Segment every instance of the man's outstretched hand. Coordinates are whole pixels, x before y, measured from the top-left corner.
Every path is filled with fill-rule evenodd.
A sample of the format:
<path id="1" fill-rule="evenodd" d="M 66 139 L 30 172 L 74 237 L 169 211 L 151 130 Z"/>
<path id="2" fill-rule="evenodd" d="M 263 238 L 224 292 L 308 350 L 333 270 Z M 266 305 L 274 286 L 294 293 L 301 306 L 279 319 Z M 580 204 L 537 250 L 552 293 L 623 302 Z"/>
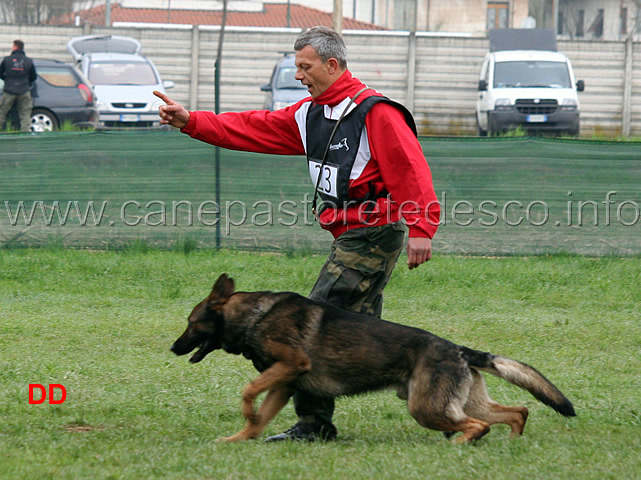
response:
<path id="1" fill-rule="evenodd" d="M 190 113 L 180 104 L 176 102 L 160 91 L 154 90 L 153 94 L 165 102 L 166 105 L 161 105 L 159 108 L 160 123 L 164 125 L 169 125 L 181 129 L 185 127 L 189 121 L 190 117 Z"/>

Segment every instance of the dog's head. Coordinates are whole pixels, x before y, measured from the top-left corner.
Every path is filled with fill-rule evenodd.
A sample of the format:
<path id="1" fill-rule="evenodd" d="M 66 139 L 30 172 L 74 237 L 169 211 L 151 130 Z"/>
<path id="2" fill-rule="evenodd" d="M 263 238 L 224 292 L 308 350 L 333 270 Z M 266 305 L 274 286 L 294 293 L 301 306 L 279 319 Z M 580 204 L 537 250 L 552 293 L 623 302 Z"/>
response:
<path id="1" fill-rule="evenodd" d="M 197 305 L 188 317 L 188 325 L 186 331 L 171 345 L 171 350 L 178 355 L 184 355 L 199 347 L 189 360 L 192 364 L 200 361 L 208 354 L 214 350 L 221 348 L 224 325 L 223 307 L 230 295 L 234 294 L 234 281 L 225 274 L 222 274 L 215 283 L 209 296 Z"/>

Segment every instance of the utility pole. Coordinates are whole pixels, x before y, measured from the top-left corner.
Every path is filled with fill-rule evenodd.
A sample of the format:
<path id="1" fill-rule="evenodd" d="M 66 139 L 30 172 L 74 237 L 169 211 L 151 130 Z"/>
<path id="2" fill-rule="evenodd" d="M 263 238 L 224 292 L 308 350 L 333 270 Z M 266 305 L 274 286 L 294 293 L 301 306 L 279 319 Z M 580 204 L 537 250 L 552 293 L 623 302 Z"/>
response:
<path id="1" fill-rule="evenodd" d="M 342 0 L 334 0 L 333 13 L 333 28 L 336 32 L 340 34 L 342 33 L 343 15 L 343 4 Z"/>
<path id="2" fill-rule="evenodd" d="M 287 28 L 290 28 L 291 26 L 291 0 L 288 0 L 287 5 L 286 24 Z"/>
<path id="3" fill-rule="evenodd" d="M 215 88 L 215 114 L 220 114 L 220 79 L 222 56 L 224 36 L 227 17 L 227 0 L 223 0 L 223 9 L 217 49 L 217 56 L 215 62 L 214 80 Z M 220 206 L 220 147 L 216 146 L 215 149 L 215 200 L 217 205 Z M 216 226 L 216 248 L 221 248 L 220 208 L 218 208 Z"/>
<path id="4" fill-rule="evenodd" d="M 110 28 L 111 24 L 111 0 L 106 0 L 105 11 L 105 26 Z"/>

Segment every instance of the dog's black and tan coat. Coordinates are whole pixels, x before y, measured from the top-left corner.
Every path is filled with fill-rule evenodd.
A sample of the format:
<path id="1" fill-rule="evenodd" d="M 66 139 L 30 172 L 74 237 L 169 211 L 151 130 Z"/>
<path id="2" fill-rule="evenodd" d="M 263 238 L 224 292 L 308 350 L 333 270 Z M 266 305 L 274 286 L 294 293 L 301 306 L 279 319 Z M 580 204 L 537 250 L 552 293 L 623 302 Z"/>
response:
<path id="1" fill-rule="evenodd" d="M 234 281 L 223 273 L 217 281 L 208 297 L 195 307 L 189 317 L 187 329 L 170 348 L 179 356 L 198 348 L 189 361 L 196 364 L 216 348 L 247 357 L 261 374 L 246 386 L 242 395 L 242 412 L 248 422 L 241 431 L 222 440 L 235 441 L 257 438 L 265 427 L 286 404 L 296 389 L 321 397 L 336 397 L 383 389 L 395 389 L 399 397 L 407 401 L 410 414 L 424 427 L 446 432 L 463 432 L 453 440 L 459 444 L 475 440 L 486 434 L 492 424 L 501 423 L 511 426 L 511 436 L 521 435 L 528 416 L 528 408 L 501 406 L 489 397 L 481 371 L 493 374 L 528 391 L 536 398 L 564 416 L 576 416 L 572 404 L 554 385 L 535 369 L 518 361 L 457 345 L 423 330 L 389 322 L 373 317 L 352 313 L 325 303 L 316 302 L 292 292 L 234 292 Z M 263 392 L 269 392 L 256 412 L 254 399 Z"/>

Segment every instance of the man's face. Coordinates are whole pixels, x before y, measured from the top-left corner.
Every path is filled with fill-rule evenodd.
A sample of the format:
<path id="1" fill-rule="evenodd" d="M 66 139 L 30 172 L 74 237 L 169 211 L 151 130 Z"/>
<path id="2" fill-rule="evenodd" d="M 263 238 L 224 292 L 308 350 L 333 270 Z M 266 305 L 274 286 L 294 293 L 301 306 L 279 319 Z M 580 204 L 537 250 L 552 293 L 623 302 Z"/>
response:
<path id="1" fill-rule="evenodd" d="M 297 69 L 295 78 L 308 88 L 308 91 L 313 98 L 320 96 L 334 82 L 337 65 L 336 59 L 331 59 L 324 63 L 313 48 L 308 45 L 296 52 L 295 62 Z"/>

